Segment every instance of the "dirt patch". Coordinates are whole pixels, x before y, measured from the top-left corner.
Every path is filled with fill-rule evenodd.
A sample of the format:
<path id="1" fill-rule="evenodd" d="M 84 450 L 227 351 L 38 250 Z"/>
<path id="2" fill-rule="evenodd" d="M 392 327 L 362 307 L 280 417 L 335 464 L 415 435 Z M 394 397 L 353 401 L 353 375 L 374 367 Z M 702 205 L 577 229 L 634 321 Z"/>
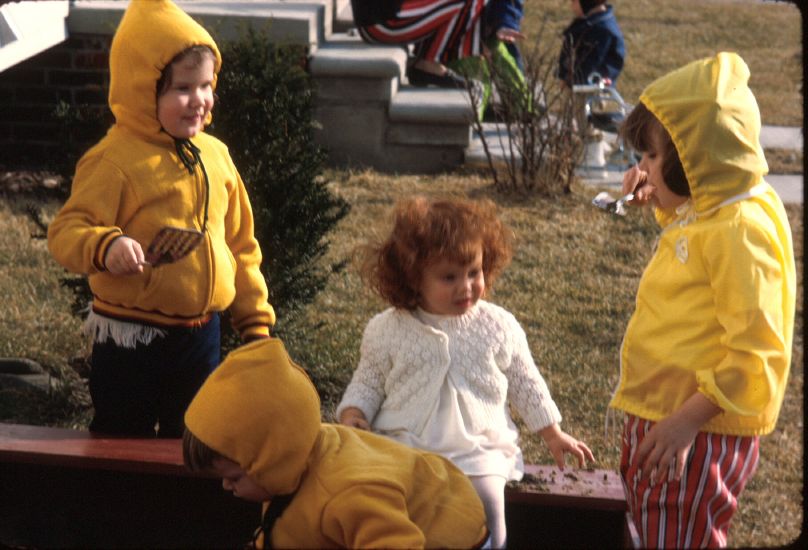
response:
<path id="1" fill-rule="evenodd" d="M 509 481 L 506 486 L 509 489 L 521 492 L 532 492 L 549 493 L 549 484 L 555 483 L 555 479 L 548 480 L 543 476 L 537 476 L 529 473 L 525 473 L 520 481 Z"/>

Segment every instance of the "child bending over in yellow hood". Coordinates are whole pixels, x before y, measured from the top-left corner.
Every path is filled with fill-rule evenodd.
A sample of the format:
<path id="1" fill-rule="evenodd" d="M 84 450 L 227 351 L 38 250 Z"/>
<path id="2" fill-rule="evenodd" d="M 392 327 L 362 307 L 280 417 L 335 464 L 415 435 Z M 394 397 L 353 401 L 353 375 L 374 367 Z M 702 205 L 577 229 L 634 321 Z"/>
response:
<path id="1" fill-rule="evenodd" d="M 277 547 L 422 548 L 427 547 L 460 548 L 480 547 L 487 539 L 486 518 L 481 502 L 468 478 L 444 457 L 410 448 L 386 438 L 344 426 L 321 423 L 319 395 L 304 371 L 290 360 L 280 339 L 258 340 L 233 351 L 203 385 L 186 412 L 183 452 L 186 465 L 193 471 L 212 471 L 223 478 L 223 488 L 246 500 L 265 502 L 263 523 L 257 532 L 257 547 Z"/>

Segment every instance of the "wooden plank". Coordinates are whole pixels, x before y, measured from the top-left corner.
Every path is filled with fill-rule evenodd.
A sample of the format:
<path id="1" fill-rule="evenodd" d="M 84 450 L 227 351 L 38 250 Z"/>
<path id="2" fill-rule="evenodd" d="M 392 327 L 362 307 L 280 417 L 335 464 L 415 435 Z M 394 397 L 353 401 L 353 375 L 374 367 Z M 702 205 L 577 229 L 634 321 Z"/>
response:
<path id="1" fill-rule="evenodd" d="M 182 462 L 181 440 L 122 438 L 95 435 L 87 431 L 0 423 L 0 516 L 7 520 L 0 530 L 0 541 L 26 546 L 108 546 L 121 537 L 140 546 L 185 545 L 194 546 L 215 540 L 227 546 L 241 546 L 260 520 L 260 506 L 240 501 L 223 491 L 217 478 L 188 472 Z M 626 503 L 619 475 L 616 471 L 567 468 L 563 472 L 552 465 L 526 465 L 524 481 L 506 487 L 506 515 L 510 548 L 532 548 L 541 545 L 587 548 L 630 546 L 632 541 L 625 522 Z M 86 523 L 96 517 L 106 517 L 102 523 Z M 571 525 L 587 525 L 586 529 L 574 529 Z"/>
<path id="2" fill-rule="evenodd" d="M 555 465 L 529 465 L 525 466 L 525 476 L 520 483 L 509 483 L 506 489 L 506 521 L 508 532 L 508 548 L 513 549 L 531 549 L 540 547 L 593 549 L 631 547 L 632 543 L 626 522 L 627 507 L 619 474 L 610 470 L 588 470 L 568 468 L 561 472 Z"/>
<path id="3" fill-rule="evenodd" d="M 224 491 L 220 480 L 210 476 L 190 473 L 183 465 L 180 439 L 141 439 L 98 436 L 85 431 L 35 426 L 0 424 L 0 547 L 108 548 L 115 547 L 151 548 L 156 547 L 194 548 L 215 547 L 239 548 L 249 541 L 256 526 L 260 524 L 261 508 L 259 504 L 241 500 Z"/>
<path id="4" fill-rule="evenodd" d="M 617 471 L 597 469 L 576 469 L 567 467 L 563 472 L 553 465 L 544 465 L 526 464 L 525 469 L 525 476 L 521 482 L 509 484 L 506 490 L 506 500 L 544 506 L 581 507 L 593 509 L 623 511 L 627 510 L 623 486 Z"/>
<path id="5" fill-rule="evenodd" d="M 13 424 L 0 424 L 0 462 L 13 462 L 71 467 L 199 477 L 186 469 L 183 463 L 180 439 L 152 439 L 118 438 L 93 434 L 87 431 Z"/>

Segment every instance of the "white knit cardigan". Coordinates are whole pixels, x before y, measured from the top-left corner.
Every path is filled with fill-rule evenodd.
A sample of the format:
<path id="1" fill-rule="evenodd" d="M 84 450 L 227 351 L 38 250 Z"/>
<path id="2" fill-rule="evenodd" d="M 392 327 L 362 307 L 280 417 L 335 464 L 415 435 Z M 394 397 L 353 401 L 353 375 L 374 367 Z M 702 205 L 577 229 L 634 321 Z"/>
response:
<path id="1" fill-rule="evenodd" d="M 364 331 L 359 363 L 336 411 L 337 418 L 346 407 L 358 407 L 376 431 L 405 429 L 420 436 L 438 397 L 441 386 L 451 365 L 452 375 L 459 396 L 470 408 L 472 426 L 466 426 L 473 434 L 488 429 L 499 429 L 506 425 L 506 401 L 511 403 L 530 430 L 535 431 L 561 421 L 561 416 L 545 382 L 533 360 L 525 333 L 514 316 L 499 306 L 480 300 L 468 313 L 443 319 L 438 330 L 420 321 L 410 311 L 390 308 L 372 318 Z M 450 356 L 450 338 L 455 356 Z"/>

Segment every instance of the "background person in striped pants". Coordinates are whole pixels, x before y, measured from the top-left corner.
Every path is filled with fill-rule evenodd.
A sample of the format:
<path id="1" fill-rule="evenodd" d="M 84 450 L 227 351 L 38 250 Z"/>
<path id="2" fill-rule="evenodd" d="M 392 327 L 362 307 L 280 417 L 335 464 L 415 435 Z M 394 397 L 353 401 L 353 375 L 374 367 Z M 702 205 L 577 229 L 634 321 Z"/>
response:
<path id="1" fill-rule="evenodd" d="M 749 68 L 738 55 L 724 52 L 689 64 L 654 81 L 645 90 L 621 129 L 625 140 L 643 155 L 639 164 L 624 174 L 623 193 L 634 192 L 636 204 L 651 202 L 662 230 L 652 257 L 640 280 L 634 312 L 627 326 L 620 355 L 620 382 L 609 406 L 626 412 L 622 446 L 621 471 L 629 509 L 644 548 L 726 547 L 729 522 L 737 508 L 739 496 L 758 462 L 759 437 L 773 431 L 783 400 L 790 367 L 795 309 L 796 277 L 791 231 L 781 199 L 763 177 L 769 171 L 759 139 L 761 121 L 756 101 L 748 86 Z"/>
<path id="2" fill-rule="evenodd" d="M 414 60 L 408 65 L 407 76 L 411 85 L 420 87 L 432 85 L 445 88 L 466 88 L 466 82 L 464 78 L 445 66 L 449 63 L 466 57 L 482 55 L 484 41 L 493 37 L 509 45 L 523 37 L 520 31 L 524 0 L 351 0 L 354 19 L 360 34 L 365 42 L 385 44 L 413 45 Z"/>

